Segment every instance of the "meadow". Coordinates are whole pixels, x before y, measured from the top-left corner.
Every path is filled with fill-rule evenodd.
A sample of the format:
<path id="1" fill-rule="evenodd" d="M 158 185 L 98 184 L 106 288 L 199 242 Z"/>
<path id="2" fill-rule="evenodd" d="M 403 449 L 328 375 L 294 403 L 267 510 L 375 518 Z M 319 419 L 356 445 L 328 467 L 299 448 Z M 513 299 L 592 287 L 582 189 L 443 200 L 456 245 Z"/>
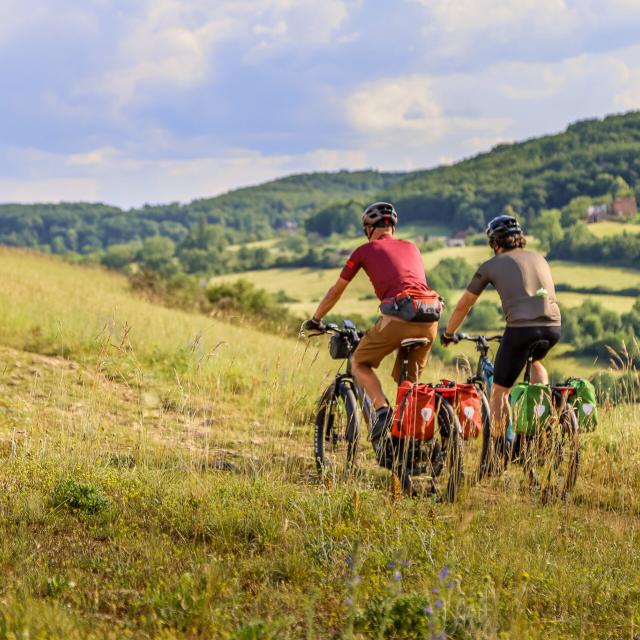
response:
<path id="1" fill-rule="evenodd" d="M 639 405 L 620 402 L 604 407 L 598 432 L 584 437 L 579 483 L 568 502 L 543 506 L 537 496 L 522 489 L 518 469 L 465 490 L 455 505 L 393 497 L 378 473 L 325 486 L 317 481 L 311 453 L 312 423 L 316 399 L 339 365 L 327 355 L 325 338 L 310 342 L 256 331 L 239 319 L 229 322 L 161 307 L 132 294 L 124 278 L 103 270 L 71 266 L 57 259 L 16 250 L 0 249 L 0 449 L 2 453 L 0 638 L 225 638 L 234 639 L 415 638 L 471 640 L 585 638 L 632 639 L 640 633 L 640 578 L 638 573 L 640 494 Z M 323 290 L 322 274 L 308 274 L 298 290 L 311 297 Z M 435 361 L 428 371 L 436 377 L 447 372 Z"/>

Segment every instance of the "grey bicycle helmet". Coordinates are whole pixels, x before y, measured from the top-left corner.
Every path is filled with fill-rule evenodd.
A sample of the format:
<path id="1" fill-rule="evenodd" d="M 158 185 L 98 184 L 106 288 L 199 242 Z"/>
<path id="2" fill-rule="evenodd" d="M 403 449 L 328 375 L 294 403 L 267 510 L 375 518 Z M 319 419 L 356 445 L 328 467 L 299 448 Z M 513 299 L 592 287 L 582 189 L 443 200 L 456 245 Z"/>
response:
<path id="1" fill-rule="evenodd" d="M 493 241 L 502 239 L 508 236 L 514 235 L 522 232 L 522 228 L 516 218 L 510 215 L 501 215 L 492 219 L 487 225 L 486 232 L 490 242 Z"/>
<path id="2" fill-rule="evenodd" d="M 385 202 L 377 202 L 368 206 L 364 211 L 362 217 L 362 223 L 363 227 L 396 226 L 398 221 L 398 217 L 394 207 L 392 204 Z"/>

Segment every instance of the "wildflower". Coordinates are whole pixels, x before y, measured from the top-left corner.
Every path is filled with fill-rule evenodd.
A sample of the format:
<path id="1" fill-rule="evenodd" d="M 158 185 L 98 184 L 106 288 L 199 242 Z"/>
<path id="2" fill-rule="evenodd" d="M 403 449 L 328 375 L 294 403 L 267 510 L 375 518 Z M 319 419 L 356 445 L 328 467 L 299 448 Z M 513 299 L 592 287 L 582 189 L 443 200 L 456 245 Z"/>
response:
<path id="1" fill-rule="evenodd" d="M 439 594 L 439 589 L 437 587 L 433 587 L 432 589 L 432 593 L 435 595 Z"/>
<path id="2" fill-rule="evenodd" d="M 433 610 L 432 607 L 428 606 L 424 609 L 424 612 L 426 616 L 430 616 L 433 614 Z"/>
<path id="3" fill-rule="evenodd" d="M 446 633 L 443 631 L 436 634 L 432 634 L 431 639 L 434 640 L 446 640 Z"/>
<path id="4" fill-rule="evenodd" d="M 438 579 L 443 580 L 449 576 L 449 568 L 446 566 L 440 570 L 438 574 Z"/>
<path id="5" fill-rule="evenodd" d="M 452 589 L 454 587 L 454 583 L 453 581 L 449 581 L 446 586 L 447 586 L 447 589 Z"/>
<path id="6" fill-rule="evenodd" d="M 401 565 L 404 567 L 408 567 L 409 563 L 409 561 L 407 560 L 402 560 Z"/>
<path id="7" fill-rule="evenodd" d="M 393 562 L 389 561 L 386 566 L 388 570 L 393 570 L 395 566 Z"/>
<path id="8" fill-rule="evenodd" d="M 442 608 L 443 604 L 443 602 L 439 599 L 435 601 L 434 605 L 436 609 Z"/>
<path id="9" fill-rule="evenodd" d="M 401 572 L 400 571 L 396 569 L 393 574 L 393 579 L 397 582 L 401 580 L 402 578 Z"/>

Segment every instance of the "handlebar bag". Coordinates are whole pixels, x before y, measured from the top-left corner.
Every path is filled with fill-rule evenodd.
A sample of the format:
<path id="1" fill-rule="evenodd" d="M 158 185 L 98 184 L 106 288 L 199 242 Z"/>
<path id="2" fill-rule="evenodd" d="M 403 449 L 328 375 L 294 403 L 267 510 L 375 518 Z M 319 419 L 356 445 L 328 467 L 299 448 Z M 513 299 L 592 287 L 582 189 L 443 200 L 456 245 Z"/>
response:
<path id="1" fill-rule="evenodd" d="M 393 436 L 401 438 L 411 438 L 424 441 L 433 439 L 435 425 L 436 411 L 436 391 L 433 387 L 423 384 L 414 384 L 409 381 L 405 381 L 398 386 L 397 398 L 391 432 Z"/>
<path id="2" fill-rule="evenodd" d="M 547 385 L 521 382 L 513 387 L 510 396 L 510 404 L 512 408 L 513 418 L 516 433 L 529 436 L 534 435 L 545 428 L 552 414 L 551 388 Z"/>
<path id="3" fill-rule="evenodd" d="M 437 322 L 440 318 L 443 306 L 443 300 L 437 292 L 433 290 L 429 290 L 425 292 L 409 289 L 402 292 L 393 298 L 383 299 L 379 307 L 382 314 L 396 316 L 406 321 L 415 322 Z"/>
<path id="4" fill-rule="evenodd" d="M 463 430 L 463 437 L 465 440 L 478 437 L 482 430 L 482 407 L 480 394 L 475 384 L 469 383 L 458 383 L 456 387 L 456 396 L 455 409 Z"/>
<path id="5" fill-rule="evenodd" d="M 351 347 L 349 341 L 345 335 L 338 333 L 331 336 L 329 346 L 330 355 L 332 359 L 345 359 L 350 355 Z"/>
<path id="6" fill-rule="evenodd" d="M 594 386 L 589 380 L 572 377 L 567 380 L 566 385 L 574 388 L 574 393 L 568 397 L 568 401 L 573 407 L 577 417 L 579 427 L 588 432 L 594 431 L 597 426 L 598 420 L 598 410 L 596 402 L 596 394 Z"/>

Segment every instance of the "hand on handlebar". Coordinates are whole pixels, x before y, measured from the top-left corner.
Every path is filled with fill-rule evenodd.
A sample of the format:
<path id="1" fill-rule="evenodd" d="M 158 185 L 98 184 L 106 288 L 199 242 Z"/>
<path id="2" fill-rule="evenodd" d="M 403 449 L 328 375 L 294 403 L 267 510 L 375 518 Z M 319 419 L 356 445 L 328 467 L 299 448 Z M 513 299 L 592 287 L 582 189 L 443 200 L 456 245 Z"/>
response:
<path id="1" fill-rule="evenodd" d="M 452 334 L 448 334 L 444 330 L 440 335 L 440 343 L 443 347 L 447 348 L 451 344 L 457 344 L 460 340 L 460 336 L 456 333 Z"/>
<path id="2" fill-rule="evenodd" d="M 319 335 L 325 333 L 326 329 L 326 325 L 322 322 L 312 318 L 305 321 L 302 326 L 301 332 L 307 335 Z"/>

